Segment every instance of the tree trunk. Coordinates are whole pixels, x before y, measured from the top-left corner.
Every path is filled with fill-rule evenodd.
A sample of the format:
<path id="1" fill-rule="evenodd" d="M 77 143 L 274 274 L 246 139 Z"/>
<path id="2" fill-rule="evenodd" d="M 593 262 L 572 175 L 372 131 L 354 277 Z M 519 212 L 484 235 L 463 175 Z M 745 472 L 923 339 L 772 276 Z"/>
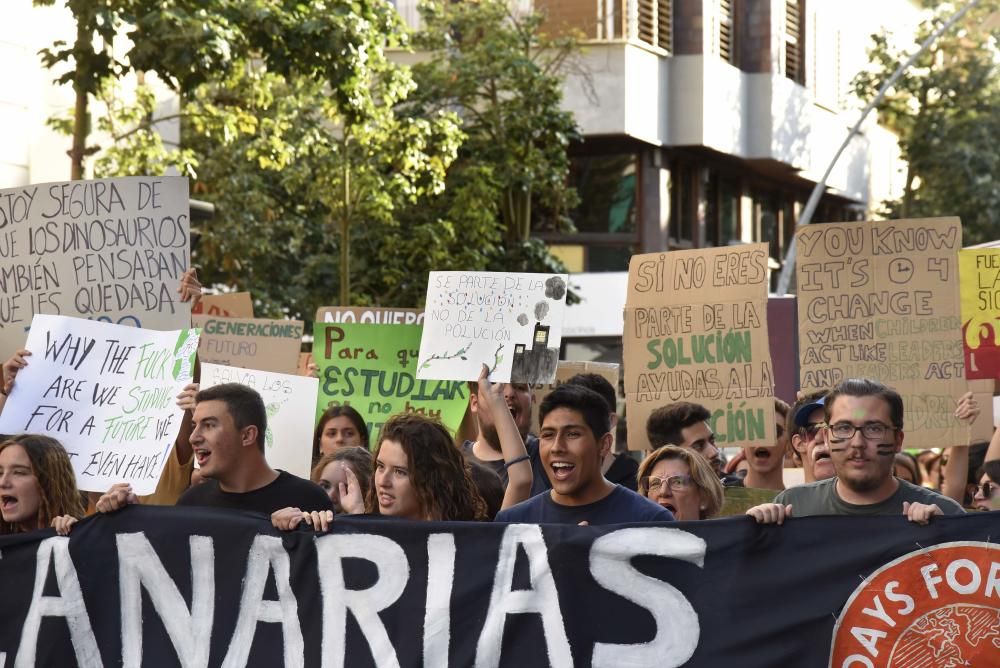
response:
<path id="1" fill-rule="evenodd" d="M 89 127 L 87 82 L 91 75 L 89 70 L 91 58 L 83 56 L 92 52 L 94 10 L 84 3 L 80 13 L 76 15 L 77 29 L 76 41 L 74 45 L 76 71 L 74 78 L 75 103 L 73 125 L 72 147 L 70 151 L 71 165 L 70 179 L 77 180 L 84 178 L 84 160 L 86 153 L 86 143 Z"/>
<path id="2" fill-rule="evenodd" d="M 346 307 L 351 305 L 350 264 L 350 165 L 348 155 L 348 148 L 349 142 L 345 132 L 342 155 L 344 161 L 343 168 L 343 198 L 340 225 L 340 305 Z"/>

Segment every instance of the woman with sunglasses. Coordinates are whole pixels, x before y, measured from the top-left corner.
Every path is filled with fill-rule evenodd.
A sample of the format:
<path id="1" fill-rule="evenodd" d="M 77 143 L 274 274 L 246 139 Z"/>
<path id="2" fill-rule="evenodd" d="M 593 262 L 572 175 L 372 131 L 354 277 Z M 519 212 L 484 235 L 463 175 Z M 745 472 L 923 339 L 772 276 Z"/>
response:
<path id="1" fill-rule="evenodd" d="M 723 503 L 723 487 L 709 463 L 697 453 L 672 445 L 665 445 L 656 450 L 644 459 L 638 469 L 639 493 L 670 510 L 678 521 L 687 521 L 705 519 L 718 515 Z"/>
<path id="2" fill-rule="evenodd" d="M 976 510 L 985 511 L 995 511 L 1000 510 L 1000 460 L 986 461 L 980 468 L 978 482 L 975 488 L 972 505 Z"/>

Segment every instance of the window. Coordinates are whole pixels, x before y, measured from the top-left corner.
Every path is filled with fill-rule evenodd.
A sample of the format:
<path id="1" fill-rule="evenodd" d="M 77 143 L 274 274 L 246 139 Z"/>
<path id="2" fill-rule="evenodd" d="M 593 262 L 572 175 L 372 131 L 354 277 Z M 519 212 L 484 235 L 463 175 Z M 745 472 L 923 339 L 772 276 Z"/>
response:
<path id="1" fill-rule="evenodd" d="M 714 170 L 710 172 L 706 188 L 706 237 L 711 245 L 724 246 L 741 239 L 740 222 L 740 186 L 736 180 L 724 177 Z"/>
<path id="2" fill-rule="evenodd" d="M 790 79 L 801 84 L 805 83 L 804 45 L 803 0 L 785 0 L 784 60 L 784 74 Z"/>
<path id="3" fill-rule="evenodd" d="M 718 0 L 718 52 L 723 61 L 736 65 L 736 56 L 737 50 L 735 42 L 736 24 L 734 6 L 736 0 Z"/>
<path id="4" fill-rule="evenodd" d="M 671 187 L 670 210 L 669 237 L 673 244 L 684 247 L 691 247 L 695 245 L 697 227 L 697 184 L 695 180 L 695 169 L 681 163 L 675 163 L 671 171 Z"/>
<path id="5" fill-rule="evenodd" d="M 634 153 L 612 155 L 576 157 L 572 159 L 570 178 L 580 197 L 580 202 L 572 217 L 578 232 L 619 234 L 636 232 L 637 158 Z"/>
<path id="6" fill-rule="evenodd" d="M 638 23 L 636 32 L 638 40 L 650 45 L 672 52 L 672 0 L 637 0 L 637 15 Z"/>

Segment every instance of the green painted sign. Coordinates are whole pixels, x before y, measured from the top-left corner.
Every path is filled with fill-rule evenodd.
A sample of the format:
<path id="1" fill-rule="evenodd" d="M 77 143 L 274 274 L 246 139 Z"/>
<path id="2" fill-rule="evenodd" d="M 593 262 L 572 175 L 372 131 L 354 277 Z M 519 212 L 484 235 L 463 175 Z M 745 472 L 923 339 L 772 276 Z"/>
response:
<path id="1" fill-rule="evenodd" d="M 313 358 L 319 369 L 319 391 L 317 418 L 330 406 L 349 405 L 363 416 L 373 437 L 377 436 L 382 425 L 390 416 L 402 412 L 412 412 L 438 419 L 453 433 L 460 426 L 468 404 L 469 389 L 466 381 L 418 380 L 416 374 L 423 325 L 392 325 L 349 323 L 338 324 L 317 322 L 314 326 Z"/>

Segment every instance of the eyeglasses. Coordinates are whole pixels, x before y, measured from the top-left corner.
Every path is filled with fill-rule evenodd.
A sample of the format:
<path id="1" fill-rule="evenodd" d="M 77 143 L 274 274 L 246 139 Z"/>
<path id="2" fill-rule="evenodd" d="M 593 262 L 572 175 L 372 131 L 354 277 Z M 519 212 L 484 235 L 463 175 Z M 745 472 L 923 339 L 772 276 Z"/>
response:
<path id="1" fill-rule="evenodd" d="M 977 485 L 977 489 L 982 495 L 984 499 L 990 499 L 993 495 L 1000 487 L 994 483 L 990 481 L 986 481 L 979 485 Z"/>
<path id="2" fill-rule="evenodd" d="M 692 484 L 692 479 L 690 475 L 675 475 L 665 478 L 654 476 L 648 476 L 641 479 L 642 487 L 652 493 L 657 493 L 664 484 L 673 492 L 687 490 Z"/>
<path id="3" fill-rule="evenodd" d="M 820 422 L 815 423 L 807 423 L 802 429 L 806 437 L 810 440 L 814 439 L 824 426 L 824 423 Z"/>
<path id="4" fill-rule="evenodd" d="M 839 422 L 829 426 L 830 432 L 834 439 L 839 440 L 850 440 L 859 430 L 865 439 L 874 441 L 883 439 L 890 431 L 895 431 L 895 427 L 891 427 L 879 422 L 869 422 L 857 427 L 853 424 L 848 422 Z"/>

